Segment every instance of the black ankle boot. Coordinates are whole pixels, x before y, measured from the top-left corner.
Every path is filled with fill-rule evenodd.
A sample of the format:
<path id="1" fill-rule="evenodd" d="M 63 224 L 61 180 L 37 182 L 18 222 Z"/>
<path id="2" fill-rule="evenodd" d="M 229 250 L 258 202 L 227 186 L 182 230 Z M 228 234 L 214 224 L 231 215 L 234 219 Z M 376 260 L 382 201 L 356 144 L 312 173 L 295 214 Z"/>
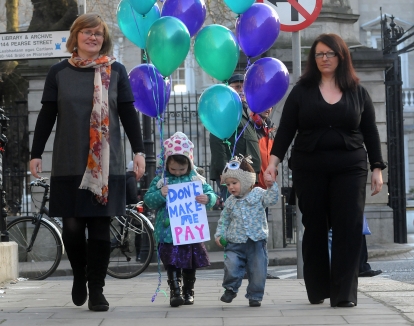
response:
<path id="1" fill-rule="evenodd" d="M 87 260 L 86 257 L 86 240 L 82 243 L 77 244 L 69 243 L 67 240 L 65 243 L 65 250 L 72 268 L 74 278 L 73 281 L 72 292 L 71 294 L 73 303 L 77 306 L 82 306 L 86 302 L 87 298 L 87 289 L 86 282 L 87 284 L 86 271 Z"/>
<path id="2" fill-rule="evenodd" d="M 103 288 L 105 285 L 105 280 L 107 268 L 109 263 L 110 249 L 110 242 L 99 240 L 88 240 L 87 272 L 87 276 L 89 292 L 88 308 L 93 311 L 107 311 L 110 305 L 103 294 Z"/>
<path id="3" fill-rule="evenodd" d="M 195 269 L 193 270 L 189 270 L 183 271 L 182 275 L 183 279 L 183 288 L 182 288 L 184 300 L 184 305 L 190 305 L 194 304 L 194 284 L 196 280 L 195 275 L 196 271 Z"/>
<path id="4" fill-rule="evenodd" d="M 179 269 L 173 266 L 168 266 L 167 271 L 168 279 L 168 283 L 170 287 L 170 306 L 173 307 L 177 307 L 184 304 L 184 299 L 182 295 L 181 286 L 181 269 Z"/>

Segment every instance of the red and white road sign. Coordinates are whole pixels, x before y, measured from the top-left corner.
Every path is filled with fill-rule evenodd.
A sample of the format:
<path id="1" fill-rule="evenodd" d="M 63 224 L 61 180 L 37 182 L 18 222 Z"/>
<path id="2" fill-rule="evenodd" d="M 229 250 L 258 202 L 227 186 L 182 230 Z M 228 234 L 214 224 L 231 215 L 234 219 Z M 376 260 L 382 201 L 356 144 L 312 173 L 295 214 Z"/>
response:
<path id="1" fill-rule="evenodd" d="M 315 21 L 319 14 L 322 8 L 322 4 L 323 0 L 256 0 L 256 2 L 261 3 L 265 3 L 271 6 L 275 9 L 278 14 L 280 21 L 280 30 L 287 32 L 294 32 L 299 31 L 311 25 Z"/>

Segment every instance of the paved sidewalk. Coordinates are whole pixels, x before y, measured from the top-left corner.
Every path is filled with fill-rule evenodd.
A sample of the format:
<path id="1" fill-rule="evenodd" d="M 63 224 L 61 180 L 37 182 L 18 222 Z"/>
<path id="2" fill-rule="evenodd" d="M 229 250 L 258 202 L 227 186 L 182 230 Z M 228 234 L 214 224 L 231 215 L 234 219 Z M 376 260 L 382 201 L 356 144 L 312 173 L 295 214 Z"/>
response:
<path id="1" fill-rule="evenodd" d="M 5 284 L 0 292 L 0 326 L 21 325 L 80 325 L 84 326 L 95 325 L 104 326 L 108 325 L 195 326 L 233 326 L 290 325 L 414 325 L 414 285 L 395 281 L 379 276 L 372 278 L 359 278 L 358 306 L 354 308 L 331 308 L 327 299 L 323 305 L 309 305 L 303 280 L 293 279 L 267 279 L 265 296 L 261 308 L 250 308 L 244 296 L 247 282 L 244 280 L 239 294 L 230 305 L 219 300 L 223 292 L 220 279 L 213 279 L 199 272 L 195 288 L 195 305 L 173 308 L 169 306 L 168 292 L 165 272 L 163 272 L 161 290 L 153 303 L 151 299 L 157 287 L 158 279 L 157 274 L 150 271 L 157 271 L 157 264 L 151 264 L 148 272 L 129 280 L 107 278 L 105 292 L 111 308 L 108 312 L 98 313 L 89 311 L 86 304 L 81 307 L 73 306 L 70 295 L 72 280 L 52 277 L 44 281 L 20 281 L 15 284 Z M 413 245 L 388 244 L 369 246 L 369 256 L 374 259 L 413 259 Z M 296 265 L 296 248 L 290 245 L 288 248 L 269 250 L 269 266 Z M 212 268 L 223 269 L 223 252 L 209 252 Z M 56 275 L 72 275 L 67 261 L 62 261 Z"/>
<path id="2" fill-rule="evenodd" d="M 0 294 L 0 326 L 40 325 L 44 326 L 55 325 L 109 326 L 120 325 L 125 326 L 134 325 L 168 326 L 212 326 L 313 325 L 414 325 L 414 285 L 402 283 L 379 277 L 360 280 L 358 299 L 358 306 L 354 308 L 331 308 L 326 300 L 322 305 L 310 305 L 307 299 L 303 280 L 267 280 L 265 298 L 260 308 L 250 308 L 244 296 L 246 284 L 245 280 L 236 299 L 230 304 L 223 303 L 219 299 L 223 291 L 220 280 L 198 278 L 195 287 L 195 305 L 172 308 L 163 292 L 159 292 L 154 303 L 151 299 L 157 286 L 157 279 L 154 272 L 128 280 L 108 279 L 104 292 L 111 306 L 109 312 L 90 312 L 86 305 L 76 308 L 71 301 L 70 293 L 72 281 L 67 279 L 51 278 L 44 281 L 22 281 L 15 284 L 8 284 L 4 294 Z M 161 290 L 167 291 L 165 277 Z"/>
<path id="3" fill-rule="evenodd" d="M 401 259 L 405 259 L 409 257 L 413 258 L 414 243 L 408 244 L 401 244 L 391 243 L 389 244 L 377 244 L 368 247 L 369 255 L 369 260 L 374 259 L 386 259 L 390 256 Z M 273 249 L 268 251 L 269 262 L 269 266 L 297 265 L 297 252 L 296 245 L 289 245 L 285 248 Z M 211 264 L 210 269 L 223 269 L 224 265 L 223 262 L 224 260 L 223 251 L 209 251 L 209 256 Z M 72 271 L 69 262 L 66 260 L 62 260 L 59 265 L 57 270 L 52 276 L 65 276 L 72 275 Z M 146 270 L 148 272 L 158 272 L 158 263 L 151 263 Z M 153 261 L 156 262 L 156 257 L 153 257 Z M 413 250 L 413 253 L 409 252 Z"/>

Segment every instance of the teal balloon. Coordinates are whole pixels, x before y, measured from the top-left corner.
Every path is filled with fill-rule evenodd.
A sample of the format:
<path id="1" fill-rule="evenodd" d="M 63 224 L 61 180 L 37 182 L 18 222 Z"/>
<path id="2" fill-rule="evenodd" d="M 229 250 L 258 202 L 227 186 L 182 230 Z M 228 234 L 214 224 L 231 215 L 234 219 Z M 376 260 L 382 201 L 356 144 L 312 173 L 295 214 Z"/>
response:
<path id="1" fill-rule="evenodd" d="M 230 87 L 223 84 L 216 84 L 208 88 L 201 94 L 198 105 L 198 111 L 200 119 L 205 128 L 211 133 L 222 140 L 227 139 L 233 134 L 241 121 L 242 113 L 242 104 L 239 95 Z"/>
<path id="2" fill-rule="evenodd" d="M 225 3 L 234 13 L 241 14 L 248 10 L 255 2 L 255 0 L 224 0 Z"/>
<path id="3" fill-rule="evenodd" d="M 203 28 L 196 36 L 194 46 L 194 51 L 196 60 L 200 66 L 206 73 L 220 81 L 224 81 L 229 79 L 233 73 L 237 65 L 240 54 L 240 50 L 235 35 L 227 28 L 221 25 L 213 24 Z"/>
<path id="4" fill-rule="evenodd" d="M 128 0 L 131 4 L 136 12 L 137 12 L 142 15 L 144 15 L 148 13 L 154 5 L 156 2 L 156 0 Z"/>
<path id="5" fill-rule="evenodd" d="M 118 6 L 117 11 L 117 19 L 119 27 L 123 34 L 133 43 L 142 49 L 146 49 L 146 43 L 149 30 L 153 23 L 160 18 L 160 10 L 157 4 L 154 4 L 150 11 L 145 15 L 140 14 L 132 8 L 133 7 L 128 0 L 121 0 Z"/>
<path id="6" fill-rule="evenodd" d="M 151 60 L 154 65 L 164 77 L 170 76 L 174 70 L 175 70 L 180 66 L 187 56 L 190 46 L 190 35 L 186 26 L 177 18 L 170 16 L 165 16 L 154 22 L 149 31 L 147 41 L 147 51 Z"/>

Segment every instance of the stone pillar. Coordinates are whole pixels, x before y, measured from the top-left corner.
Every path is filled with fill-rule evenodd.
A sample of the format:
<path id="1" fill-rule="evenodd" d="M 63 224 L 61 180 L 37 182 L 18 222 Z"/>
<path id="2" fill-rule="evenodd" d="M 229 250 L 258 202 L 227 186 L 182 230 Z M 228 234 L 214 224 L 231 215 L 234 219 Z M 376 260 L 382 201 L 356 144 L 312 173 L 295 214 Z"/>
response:
<path id="1" fill-rule="evenodd" d="M 17 243 L 12 241 L 10 242 L 1 242 L 0 245 L 0 284 L 7 281 L 13 280 L 18 278 L 18 247 Z"/>
<path id="2" fill-rule="evenodd" d="M 387 149 L 386 103 L 386 98 L 384 72 L 387 67 L 391 66 L 392 62 L 384 58 L 381 50 L 376 50 L 360 47 L 352 50 L 352 58 L 354 66 L 360 79 L 360 83 L 366 88 L 372 99 L 375 109 L 377 125 L 380 137 L 382 154 L 384 161 L 387 161 L 388 154 Z M 366 200 L 365 213 L 372 235 L 367 236 L 367 244 L 380 243 L 394 243 L 393 220 L 393 211 L 388 205 L 388 168 L 383 171 L 383 178 L 384 184 L 381 193 L 371 197 L 371 172 L 369 172 L 366 190 L 367 195 Z"/>
<path id="3" fill-rule="evenodd" d="M 45 80 L 48 72 L 51 66 L 59 61 L 59 59 L 40 59 L 36 60 L 28 60 L 28 66 L 21 69 L 21 75 L 27 79 L 29 83 L 28 92 L 28 115 L 29 147 L 31 149 L 33 140 L 33 136 L 36 123 L 39 112 L 42 106 L 41 102 Z M 42 158 L 42 171 L 41 176 L 50 178 L 52 158 L 52 154 L 55 128 L 55 126 L 48 140 Z M 34 196 L 35 202 L 41 202 L 43 194 L 43 189 L 41 188 L 34 187 L 31 195 Z M 32 211 L 36 210 L 32 203 Z M 32 176 L 30 180 L 35 180 Z"/>

